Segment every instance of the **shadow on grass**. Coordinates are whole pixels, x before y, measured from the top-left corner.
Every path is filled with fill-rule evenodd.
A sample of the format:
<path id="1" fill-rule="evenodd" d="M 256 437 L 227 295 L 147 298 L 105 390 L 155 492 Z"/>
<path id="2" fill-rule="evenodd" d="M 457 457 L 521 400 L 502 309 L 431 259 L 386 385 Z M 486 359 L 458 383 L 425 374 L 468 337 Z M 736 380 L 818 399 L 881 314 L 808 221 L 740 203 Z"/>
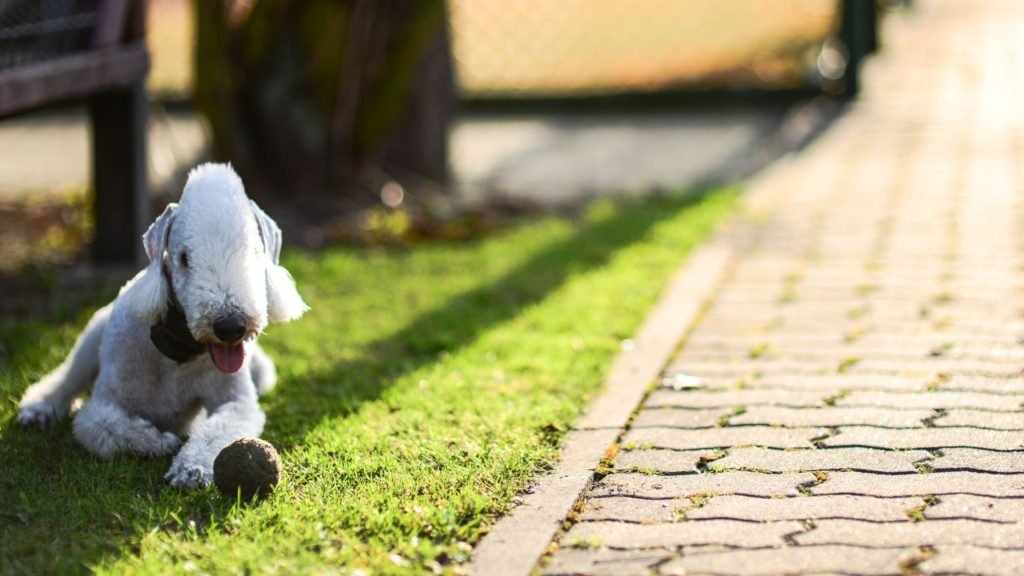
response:
<path id="1" fill-rule="evenodd" d="M 179 519 L 195 519 L 201 528 L 211 517 L 224 518 L 233 503 L 225 498 L 211 498 L 210 492 L 181 492 L 164 487 L 161 478 L 170 458 L 142 459 L 126 456 L 102 463 L 74 444 L 68 421 L 46 433 L 19 429 L 12 421 L 14 408 L 10 403 L 1 411 L 9 416 L 0 423 L 0 558 L 6 570 L 23 573 L 46 572 L 80 572 L 118 555 L 138 553 L 137 545 L 144 534 L 154 529 L 185 529 Z M 379 397 L 398 377 L 437 360 L 440 355 L 470 344 L 481 333 L 512 318 L 562 285 L 570 276 L 604 265 L 615 253 L 643 239 L 654 226 L 705 197 L 702 192 L 685 196 L 651 199 L 621 208 L 609 217 L 582 224 L 573 235 L 537 253 L 518 268 L 491 283 L 449 299 L 443 306 L 421 315 L 395 333 L 368 345 L 358 360 L 337 365 L 303 380 L 280 387 L 264 402 L 268 413 L 267 437 L 284 450 L 301 443 L 307 431 L 325 418 L 344 416 Z M 27 366 L 0 375 L 0 397 L 13 404 L 29 383 L 28 376 L 50 360 L 33 357 Z M 23 354 L 53 324 L 15 335 L 0 334 L 15 345 L 8 355 Z M 316 330 L 315 323 L 302 329 Z M 312 321 L 330 322 L 314 316 Z"/>
<path id="2" fill-rule="evenodd" d="M 526 308 L 541 301 L 571 276 L 603 265 L 617 252 L 641 240 L 656 224 L 705 199 L 708 191 L 700 190 L 684 195 L 657 197 L 627 204 L 611 216 L 581 225 L 574 235 L 539 252 L 520 266 L 494 282 L 451 298 L 440 308 L 424 313 L 400 330 L 366 346 L 358 360 L 336 364 L 299 382 L 283 384 L 263 402 L 268 414 L 267 437 L 284 451 L 301 441 L 305 432 L 326 418 L 343 417 L 357 410 L 363 403 L 376 400 L 394 382 L 404 375 L 436 361 L 440 354 L 453 352 L 474 341 L 479 334 L 514 317 Z M 306 328 L 315 330 L 316 314 L 304 319 Z"/>

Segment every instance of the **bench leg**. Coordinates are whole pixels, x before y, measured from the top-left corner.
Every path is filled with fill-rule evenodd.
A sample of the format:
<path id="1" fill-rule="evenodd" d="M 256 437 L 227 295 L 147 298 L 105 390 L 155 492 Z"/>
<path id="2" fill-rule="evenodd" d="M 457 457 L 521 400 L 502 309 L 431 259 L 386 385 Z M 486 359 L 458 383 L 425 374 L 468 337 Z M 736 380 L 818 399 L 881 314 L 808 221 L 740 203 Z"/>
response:
<path id="1" fill-rule="evenodd" d="M 840 36 L 847 49 L 846 92 L 851 95 L 857 94 L 860 89 L 860 69 L 863 59 L 877 50 L 878 46 L 877 28 L 878 24 L 878 9 L 874 0 L 843 0 L 841 7 L 841 23 Z"/>
<path id="2" fill-rule="evenodd" d="M 140 83 L 129 88 L 97 94 L 91 98 L 89 106 L 92 128 L 93 180 L 95 195 L 94 207 L 95 237 L 93 259 L 96 264 L 144 264 L 146 260 L 141 240 L 151 217 L 147 173 L 147 106 L 144 86 Z"/>

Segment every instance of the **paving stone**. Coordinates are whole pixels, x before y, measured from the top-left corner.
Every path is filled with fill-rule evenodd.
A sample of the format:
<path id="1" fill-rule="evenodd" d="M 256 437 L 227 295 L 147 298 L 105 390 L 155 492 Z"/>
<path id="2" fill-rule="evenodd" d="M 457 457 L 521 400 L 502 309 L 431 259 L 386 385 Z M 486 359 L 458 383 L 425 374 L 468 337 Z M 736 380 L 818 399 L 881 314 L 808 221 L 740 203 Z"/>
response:
<path id="1" fill-rule="evenodd" d="M 855 358 L 859 361 L 849 372 L 883 373 L 926 372 L 952 370 L 964 372 L 985 372 L 990 370 L 1001 373 L 1019 370 L 1024 358 L 1024 350 L 1002 348 L 993 350 L 977 347 L 970 348 L 958 347 L 947 341 L 935 340 L 884 348 L 874 344 L 865 344 L 857 340 L 844 343 L 841 339 L 831 346 L 822 344 L 785 347 L 771 344 L 768 340 L 746 343 L 745 347 L 721 349 L 694 348 L 688 345 L 680 354 L 670 370 L 699 372 L 703 366 L 714 371 L 742 364 L 755 370 L 770 368 L 780 370 L 792 364 L 795 373 L 803 372 L 809 366 L 816 366 L 826 372 L 833 372 L 844 359 Z"/>
<path id="2" fill-rule="evenodd" d="M 680 352 L 682 359 L 686 355 L 735 354 L 747 353 L 751 348 L 765 343 L 765 339 L 755 336 L 742 336 L 720 337 L 712 333 L 705 334 L 692 334 L 687 340 L 684 347 Z"/>
<path id="3" fill-rule="evenodd" d="M 942 456 L 930 460 L 927 464 L 937 471 L 965 469 L 1008 474 L 1024 474 L 1024 449 L 1012 452 L 1002 452 L 965 448 L 942 448 Z"/>
<path id="4" fill-rule="evenodd" d="M 931 453 L 921 450 L 896 451 L 865 448 L 842 448 L 791 450 L 775 450 L 756 447 L 729 449 L 726 457 L 709 462 L 708 467 L 713 470 L 742 469 L 775 472 L 794 472 L 824 470 L 852 470 L 872 472 L 898 472 L 913 473 L 917 471 L 912 463 L 931 458 Z"/>
<path id="5" fill-rule="evenodd" d="M 843 358 L 839 358 L 834 361 L 824 362 L 772 362 L 768 360 L 756 362 L 734 362 L 708 363 L 700 365 L 691 364 L 677 368 L 679 372 L 688 374 L 714 381 L 734 381 L 742 379 L 754 374 L 763 379 L 783 379 L 796 376 L 817 376 L 835 373 L 838 365 L 842 362 Z M 674 372 L 677 367 L 670 367 Z"/>
<path id="6" fill-rule="evenodd" d="M 880 498 L 844 495 L 830 496 L 797 496 L 781 498 L 758 498 L 734 495 L 723 495 L 707 499 L 700 508 L 687 509 L 685 513 L 688 519 L 703 519 L 724 518 L 763 521 L 798 520 L 832 518 L 845 518 L 881 522 L 904 521 L 908 519 L 906 511 L 923 505 L 924 501 L 916 497 L 894 498 Z"/>
<path id="7" fill-rule="evenodd" d="M 803 531 L 802 525 L 798 522 L 755 523 L 730 520 L 708 520 L 666 524 L 637 524 L 617 522 L 586 522 L 575 524 L 561 539 L 561 544 L 571 546 L 576 543 L 615 548 L 641 548 L 698 545 L 718 545 L 755 547 L 778 546 L 785 543 L 784 536 Z"/>
<path id="8" fill-rule="evenodd" d="M 850 368 L 850 373 L 913 373 L 926 374 L 936 372 L 984 375 L 997 378 L 1002 377 L 1009 379 L 1018 378 L 1021 374 L 1020 366 L 1016 363 L 999 361 L 992 362 L 975 359 L 958 359 L 942 357 L 933 358 L 907 359 L 902 360 L 873 358 L 863 358 L 854 366 Z"/>
<path id="9" fill-rule="evenodd" d="M 643 471 L 655 471 L 663 473 L 673 473 L 698 472 L 697 465 L 702 459 L 713 459 L 717 454 L 717 450 L 695 450 L 691 451 L 675 450 L 639 449 L 637 450 L 624 450 L 619 452 L 614 461 L 614 467 L 617 472 L 621 472 L 636 469 Z"/>
<path id="10" fill-rule="evenodd" d="M 852 573 L 870 575 L 880 575 L 899 574 L 901 564 L 917 555 L 916 548 L 898 548 L 868 549 L 850 546 L 831 545 L 826 546 L 769 548 L 765 549 L 737 549 L 712 551 L 696 550 L 685 550 L 683 556 L 670 561 L 660 567 L 660 574 L 667 576 L 705 574 L 731 574 L 754 575 L 759 574 L 802 573 L 829 574 Z"/>
<path id="11" fill-rule="evenodd" d="M 974 360 L 987 362 L 1019 365 L 1024 363 L 1024 349 L 1017 345 L 1010 347 L 1003 346 L 997 347 L 981 345 L 964 344 L 951 347 L 949 351 L 942 356 L 948 359 L 953 360 Z"/>
<path id="12" fill-rule="evenodd" d="M 1008 430 L 1024 430 L 1024 412 L 998 412 L 971 410 L 950 410 L 942 418 L 935 420 L 936 426 L 972 426 Z"/>
<path id="13" fill-rule="evenodd" d="M 735 446 L 760 446 L 780 448 L 809 448 L 814 446 L 811 440 L 829 434 L 824 428 L 804 428 L 792 429 L 772 427 L 744 426 L 706 429 L 686 430 L 670 428 L 643 428 L 630 430 L 623 439 L 623 445 L 635 444 L 641 447 L 648 447 L 687 450 L 707 448 L 725 448 Z"/>
<path id="14" fill-rule="evenodd" d="M 929 350 L 947 344 L 952 344 L 954 350 L 971 350 L 984 345 L 986 349 L 1013 349 L 1018 345 L 1015 338 L 980 339 L 974 336 L 963 336 L 954 334 L 929 333 L 896 335 L 884 333 L 865 333 L 855 344 L 883 349 L 911 349 L 920 351 Z"/>
<path id="15" fill-rule="evenodd" d="M 834 300 L 827 301 L 819 297 L 814 300 L 814 295 L 808 292 L 803 292 L 798 288 L 796 292 L 796 300 L 795 304 L 780 307 L 778 311 L 786 321 L 797 324 L 805 322 L 826 323 L 834 326 L 849 320 L 850 298 L 840 296 Z"/>
<path id="16" fill-rule="evenodd" d="M 918 568 L 926 573 L 937 573 L 941 574 L 960 573 L 982 575 L 1019 575 L 1024 574 L 1024 550 L 1007 550 L 976 546 L 937 546 L 936 555 L 921 564 Z"/>
<path id="17" fill-rule="evenodd" d="M 924 426 L 922 420 L 934 415 L 933 410 L 904 410 L 876 407 L 823 407 L 811 409 L 799 409 L 777 406 L 772 407 L 754 406 L 746 409 L 743 414 L 732 416 L 729 420 L 729 425 L 754 424 L 785 426 L 826 426 L 830 427 L 856 425 L 864 425 L 909 428 Z"/>
<path id="18" fill-rule="evenodd" d="M 940 408 L 952 409 L 959 408 L 976 408 L 993 410 L 1014 411 L 1020 409 L 1024 397 L 1020 397 L 966 392 L 933 392 L 922 394 L 905 394 L 890 392 L 876 392 L 854 391 L 836 402 L 838 406 L 892 406 L 906 409 L 921 408 L 927 408 L 931 409 Z"/>
<path id="19" fill-rule="evenodd" d="M 811 391 L 776 390 L 732 389 L 730 390 L 703 390 L 681 391 L 657 390 L 652 393 L 645 404 L 646 408 L 671 407 L 698 408 L 730 407 L 760 405 L 817 406 L 823 405 L 822 400 L 829 395 Z"/>
<path id="20" fill-rule="evenodd" d="M 718 377 L 732 375 L 739 377 L 752 372 L 768 375 L 780 374 L 817 374 L 831 372 L 842 361 L 842 356 L 833 357 L 797 360 L 766 357 L 755 359 L 736 359 L 721 357 L 717 359 L 691 360 L 671 365 L 668 370 L 700 376 Z"/>
<path id="21" fill-rule="evenodd" d="M 971 472 L 937 472 L 922 474 L 886 475 L 856 472 L 829 472 L 829 479 L 824 483 L 811 487 L 810 491 L 815 495 L 842 494 L 866 495 L 884 497 L 932 495 L 955 494 L 959 493 L 992 496 L 1015 497 L 1024 496 L 1024 476 L 999 475 Z"/>
<path id="22" fill-rule="evenodd" d="M 652 566 L 664 562 L 678 554 L 665 550 L 615 550 L 603 547 L 602 548 L 559 548 L 549 564 L 540 571 L 545 576 L 579 575 L 588 576 L 649 576 L 652 572 Z"/>
<path id="23" fill-rule="evenodd" d="M 976 375 L 952 374 L 949 380 L 938 385 L 939 391 L 973 391 L 986 393 L 1018 395 L 1018 398 L 1024 400 L 1021 396 L 1022 390 L 1019 379 L 996 378 Z M 1024 360 L 1020 363 L 1024 366 Z"/>
<path id="24" fill-rule="evenodd" d="M 783 338 L 773 334 L 762 337 L 747 337 L 726 333 L 709 333 L 698 337 L 692 336 L 688 338 L 682 353 L 693 350 L 698 352 L 731 351 L 744 352 L 750 350 L 754 346 L 767 343 L 770 350 L 776 349 L 807 348 L 822 346 L 835 346 L 842 345 L 845 341 L 841 334 L 811 334 L 790 336 Z"/>
<path id="25" fill-rule="evenodd" d="M 768 320 L 767 316 L 754 315 L 740 316 L 722 316 L 716 313 L 712 313 L 705 316 L 704 320 L 708 322 L 707 324 L 702 324 L 704 330 L 711 329 L 722 330 L 726 330 L 732 333 L 745 334 L 756 334 L 763 333 Z M 699 326 L 698 331 L 703 330 Z"/>
<path id="26" fill-rule="evenodd" d="M 767 474 L 752 472 L 724 472 L 669 476 L 661 476 L 631 473 L 615 474 L 608 475 L 595 484 L 592 490 L 592 495 L 597 497 L 612 496 L 634 496 L 661 499 L 685 497 L 696 494 L 739 494 L 768 497 L 796 495 L 800 493 L 796 486 L 815 482 L 815 476 L 809 473 Z"/>
<path id="27" fill-rule="evenodd" d="M 881 547 L 963 544 L 985 546 L 996 548 L 1019 548 L 1024 537 L 1024 524 L 999 524 L 970 520 L 931 520 L 919 522 L 893 523 L 883 524 L 850 520 L 823 520 L 815 522 L 815 529 L 793 536 L 799 545 L 843 544 L 847 545 Z"/>
<path id="28" fill-rule="evenodd" d="M 1015 322 L 1016 317 L 1003 315 L 998 318 L 988 318 L 984 321 L 978 321 L 977 316 L 967 315 L 957 318 L 950 315 L 936 314 L 936 318 L 943 321 L 944 326 L 937 329 L 933 323 L 933 329 L 944 330 L 949 333 L 973 334 L 983 338 L 1004 338 L 1018 336 L 1024 330 L 1024 326 L 1019 322 Z"/>
<path id="29" fill-rule="evenodd" d="M 929 519 L 944 519 L 965 518 L 1015 523 L 1024 520 L 1024 496 L 1017 498 L 998 498 L 959 494 L 955 495 L 946 495 L 939 497 L 937 503 L 924 510 L 925 517 Z"/>
<path id="30" fill-rule="evenodd" d="M 958 347 L 949 342 L 944 342 L 926 350 L 916 351 L 911 355 L 904 351 L 894 352 L 878 351 L 874 354 L 864 353 L 863 357 L 887 358 L 891 360 L 910 360 L 934 363 L 943 362 L 949 364 L 945 368 L 961 375 L 963 379 L 974 378 L 989 380 L 1001 379 L 994 375 L 983 375 L 990 368 L 1001 374 L 1010 370 L 1019 370 L 1024 360 L 1024 350 L 1010 349 L 1002 349 L 988 350 L 977 347 L 970 348 Z M 939 372 L 944 368 L 938 368 Z M 980 374 L 971 375 L 976 372 Z"/>
<path id="31" fill-rule="evenodd" d="M 948 338 L 932 340 L 926 354 L 934 355 L 936 351 L 942 351 L 942 357 L 951 360 L 981 360 L 1005 363 L 1024 363 L 1024 349 L 1014 341 L 1007 343 L 979 342 L 977 338 L 973 338 L 958 341 L 954 336 Z M 987 379 L 983 376 L 976 376 L 980 379 Z M 963 375 L 965 379 L 971 377 Z"/>
<path id="32" fill-rule="evenodd" d="M 730 408 L 698 409 L 687 409 L 669 408 L 667 409 L 645 409 L 640 411 L 633 420 L 632 427 L 636 428 L 652 426 L 663 426 L 689 428 L 712 427 L 717 426 L 722 418 L 733 414 L 734 410 Z"/>
<path id="33" fill-rule="evenodd" d="M 652 523 L 673 522 L 680 518 L 679 511 L 691 506 L 690 499 L 682 498 L 656 500 L 641 498 L 617 497 L 609 498 L 598 498 L 587 500 L 580 515 L 580 519 L 585 521 L 612 520 L 642 523 Z"/>
<path id="34" fill-rule="evenodd" d="M 973 428 L 956 428 L 952 427 L 909 429 L 892 429 L 861 427 L 846 427 L 840 429 L 840 433 L 836 436 L 824 439 L 821 443 L 829 447 L 854 446 L 863 446 L 896 449 L 924 449 L 950 447 L 968 447 L 1007 450 L 1020 449 L 1024 438 L 1019 432 Z"/>
<path id="35" fill-rule="evenodd" d="M 828 397 L 842 390 L 849 391 L 871 391 L 886 390 L 912 392 L 922 392 L 926 390 L 933 379 L 929 377 L 885 374 L 843 374 L 764 376 L 748 383 L 748 389 L 755 390 L 775 388 L 793 391 L 818 391 Z"/>

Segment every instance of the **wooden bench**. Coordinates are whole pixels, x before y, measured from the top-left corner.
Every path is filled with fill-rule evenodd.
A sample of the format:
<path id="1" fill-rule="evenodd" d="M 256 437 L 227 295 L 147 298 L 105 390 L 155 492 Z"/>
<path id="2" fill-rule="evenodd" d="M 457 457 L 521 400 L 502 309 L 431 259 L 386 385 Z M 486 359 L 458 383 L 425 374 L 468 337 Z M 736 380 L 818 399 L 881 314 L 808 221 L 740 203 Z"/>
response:
<path id="1" fill-rule="evenodd" d="M 75 101 L 87 101 L 92 130 L 95 242 L 92 257 L 96 263 L 132 263 L 145 260 L 140 239 L 151 216 L 146 169 L 146 102 L 144 81 L 149 69 L 149 57 L 145 42 L 146 0 L 0 0 L 0 118 L 52 105 Z"/>

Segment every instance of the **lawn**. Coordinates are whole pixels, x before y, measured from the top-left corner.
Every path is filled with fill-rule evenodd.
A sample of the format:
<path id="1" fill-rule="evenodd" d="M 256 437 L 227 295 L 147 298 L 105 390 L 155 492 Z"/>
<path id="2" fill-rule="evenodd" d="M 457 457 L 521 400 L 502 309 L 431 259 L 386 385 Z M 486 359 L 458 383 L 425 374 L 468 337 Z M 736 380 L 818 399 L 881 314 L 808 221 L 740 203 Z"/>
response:
<path id="1" fill-rule="evenodd" d="M 618 205 L 602 200 L 577 219 L 546 217 L 470 242 L 383 249 L 336 248 L 314 253 L 287 250 L 283 257 L 313 311 L 297 323 L 273 327 L 261 341 L 278 363 L 282 381 L 263 402 L 269 418 L 264 437 L 278 447 L 286 478 L 269 499 L 256 505 L 240 504 L 209 490 L 185 492 L 166 487 L 160 479 L 171 459 L 124 457 L 101 463 L 73 443 L 68 422 L 47 433 L 20 429 L 13 422 L 18 397 L 30 382 L 58 363 L 92 310 L 81 310 L 51 321 L 0 320 L 0 500 L 0 572 L 155 574 L 196 572 L 229 573 L 408 573 L 464 571 L 472 547 L 533 476 L 552 466 L 562 434 L 598 390 L 622 340 L 632 336 L 674 269 L 735 203 L 736 191 L 729 189 Z"/>

